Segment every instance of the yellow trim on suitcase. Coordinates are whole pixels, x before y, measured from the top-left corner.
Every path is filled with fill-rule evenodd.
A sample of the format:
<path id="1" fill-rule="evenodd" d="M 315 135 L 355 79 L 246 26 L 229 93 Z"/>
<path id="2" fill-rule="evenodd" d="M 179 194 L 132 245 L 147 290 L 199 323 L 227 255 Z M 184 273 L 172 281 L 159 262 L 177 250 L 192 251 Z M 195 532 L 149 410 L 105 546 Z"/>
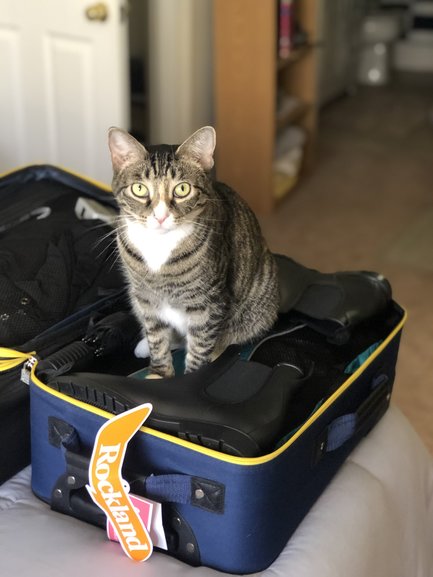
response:
<path id="1" fill-rule="evenodd" d="M 338 388 L 283 445 L 271 453 L 262 456 L 249 458 L 232 456 L 186 441 L 165 433 L 146 427 L 142 427 L 140 431 L 219 460 L 238 465 L 247 466 L 253 466 L 263 464 L 276 458 L 298 439 L 335 401 L 360 375 L 388 345 L 404 326 L 407 318 L 407 313 L 405 310 L 402 319 L 389 335 L 364 363 Z M 34 384 L 47 393 L 83 409 L 107 419 L 113 418 L 114 415 L 103 410 L 68 396 L 49 387 L 37 378 L 35 374 L 37 363 L 32 365 L 31 374 L 31 378 Z"/>
<path id="2" fill-rule="evenodd" d="M 23 364 L 31 358 L 32 358 L 35 352 L 26 353 L 12 349 L 4 347 L 0 347 L 0 373 L 17 367 Z"/>
<path id="3" fill-rule="evenodd" d="M 107 184 L 92 178 L 91 176 L 83 175 L 70 169 L 65 168 L 60 165 L 53 165 L 56 167 L 67 173 L 68 173 L 76 177 L 86 181 L 91 184 L 111 194 L 112 194 L 112 190 L 111 186 Z"/>
<path id="4" fill-rule="evenodd" d="M 60 165 L 47 163 L 39 163 L 38 162 L 34 163 L 25 165 L 0 173 L 0 179 L 2 179 L 33 166 L 51 166 L 82 180 L 83 180 L 94 186 L 95 186 L 111 194 L 112 192 L 111 186 L 95 179 L 91 177 L 83 175 L 68 168 L 66 168 Z"/>

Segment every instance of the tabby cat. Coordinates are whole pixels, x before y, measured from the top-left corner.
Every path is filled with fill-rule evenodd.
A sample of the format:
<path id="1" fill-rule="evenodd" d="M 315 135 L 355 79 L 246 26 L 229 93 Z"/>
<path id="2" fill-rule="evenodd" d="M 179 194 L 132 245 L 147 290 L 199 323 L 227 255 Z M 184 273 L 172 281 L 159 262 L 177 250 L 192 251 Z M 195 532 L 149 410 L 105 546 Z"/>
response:
<path id="1" fill-rule="evenodd" d="M 178 147 L 166 145 L 144 147 L 128 133 L 118 128 L 110 128 L 109 143 L 113 167 L 113 191 L 120 210 L 117 238 L 118 249 L 128 282 L 132 307 L 143 328 L 143 335 L 147 337 L 150 354 L 150 370 L 158 376 L 167 377 L 174 375 L 170 346 L 173 330 L 186 338 L 186 372 L 195 371 L 218 356 L 228 345 L 247 342 L 266 332 L 276 320 L 279 301 L 277 270 L 274 258 L 266 246 L 254 214 L 237 193 L 224 184 L 213 181 L 209 174 L 214 164 L 213 155 L 216 139 L 215 131 L 211 126 L 200 129 Z"/>

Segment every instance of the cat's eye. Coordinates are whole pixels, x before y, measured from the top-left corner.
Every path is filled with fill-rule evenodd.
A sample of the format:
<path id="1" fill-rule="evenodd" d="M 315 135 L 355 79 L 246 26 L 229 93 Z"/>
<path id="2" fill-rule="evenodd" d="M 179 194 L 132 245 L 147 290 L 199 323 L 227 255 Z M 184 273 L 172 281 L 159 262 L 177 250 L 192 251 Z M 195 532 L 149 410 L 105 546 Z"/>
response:
<path id="1" fill-rule="evenodd" d="M 134 195 L 141 198 L 145 198 L 149 195 L 149 191 L 147 187 L 142 183 L 136 182 L 138 183 L 133 183 L 131 186 L 131 190 Z"/>
<path id="2" fill-rule="evenodd" d="M 191 191 L 191 187 L 188 183 L 184 182 L 182 182 L 175 187 L 173 192 L 174 196 L 179 198 L 183 198 L 187 197 L 190 193 Z"/>

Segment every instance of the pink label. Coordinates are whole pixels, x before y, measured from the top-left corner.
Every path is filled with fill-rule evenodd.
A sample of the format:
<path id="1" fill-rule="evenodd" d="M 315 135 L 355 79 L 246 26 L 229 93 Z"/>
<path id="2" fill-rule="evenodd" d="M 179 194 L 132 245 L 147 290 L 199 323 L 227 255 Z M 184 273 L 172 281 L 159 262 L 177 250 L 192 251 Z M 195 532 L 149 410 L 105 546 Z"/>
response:
<path id="1" fill-rule="evenodd" d="M 152 521 L 153 503 L 150 502 L 141 497 L 135 495 L 129 494 L 129 497 L 137 513 L 143 522 L 148 531 L 150 531 L 151 521 Z M 110 520 L 107 518 L 107 535 L 110 540 L 119 542 L 119 540 L 115 530 Z M 119 510 L 117 513 L 119 519 L 121 522 L 122 511 Z"/>

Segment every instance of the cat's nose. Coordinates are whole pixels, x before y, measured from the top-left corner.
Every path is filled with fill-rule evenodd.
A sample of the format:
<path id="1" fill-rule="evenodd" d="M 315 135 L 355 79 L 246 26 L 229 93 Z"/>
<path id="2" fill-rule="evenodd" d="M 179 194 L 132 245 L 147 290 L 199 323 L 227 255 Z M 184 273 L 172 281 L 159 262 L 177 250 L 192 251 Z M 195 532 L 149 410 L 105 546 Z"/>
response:
<path id="1" fill-rule="evenodd" d="M 154 209 L 153 213 L 156 220 L 162 225 L 162 223 L 166 220 L 169 215 L 169 212 L 167 207 L 164 202 L 160 202 Z"/>
<path id="2" fill-rule="evenodd" d="M 163 224 L 163 223 L 166 219 L 168 215 L 164 215 L 160 216 L 155 215 L 156 220 L 161 224 Z"/>

